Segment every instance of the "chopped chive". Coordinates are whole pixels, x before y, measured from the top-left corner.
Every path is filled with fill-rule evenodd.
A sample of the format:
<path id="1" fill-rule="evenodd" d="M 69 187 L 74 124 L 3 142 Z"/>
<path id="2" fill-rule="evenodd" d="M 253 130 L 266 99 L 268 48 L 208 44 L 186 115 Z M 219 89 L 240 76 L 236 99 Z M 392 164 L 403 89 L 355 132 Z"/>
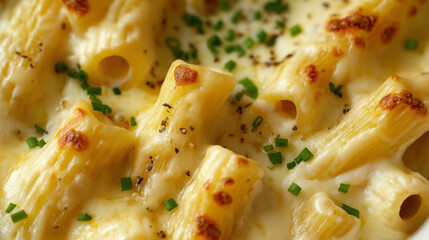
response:
<path id="1" fill-rule="evenodd" d="M 233 41 L 235 38 L 235 31 L 233 29 L 229 29 L 227 32 L 227 35 L 225 39 L 228 41 Z"/>
<path id="2" fill-rule="evenodd" d="M 283 0 L 272 0 L 274 1 L 267 2 L 265 5 L 265 10 L 269 12 L 273 12 L 279 14 L 283 13 L 283 12 L 288 10 L 289 9 L 289 5 L 287 3 L 283 3 Z"/>
<path id="3" fill-rule="evenodd" d="M 35 128 L 37 132 L 39 132 L 47 134 L 49 133 L 44 129 L 38 125 L 36 124 L 35 123 Z"/>
<path id="4" fill-rule="evenodd" d="M 297 196 L 299 195 L 301 191 L 301 187 L 298 185 L 294 183 L 293 182 L 289 188 L 288 187 L 288 192 L 289 192 L 294 195 Z"/>
<path id="5" fill-rule="evenodd" d="M 133 188 L 131 177 L 122 177 L 120 178 L 121 184 L 121 191 L 125 191 L 132 190 Z"/>
<path id="6" fill-rule="evenodd" d="M 215 35 L 213 36 L 212 36 L 208 39 L 207 43 L 208 47 L 212 53 L 212 54 L 217 55 L 218 53 L 218 49 L 217 51 L 216 47 L 219 47 L 222 43 L 219 37 Z"/>
<path id="7" fill-rule="evenodd" d="M 87 94 L 90 95 L 101 95 L 102 90 L 101 87 L 88 87 L 87 90 Z"/>
<path id="8" fill-rule="evenodd" d="M 285 27 L 285 23 L 279 20 L 276 21 L 276 26 L 279 28 L 283 29 Z"/>
<path id="9" fill-rule="evenodd" d="M 167 37 L 165 41 L 166 45 L 170 48 L 180 48 L 181 44 L 179 40 L 177 38 L 171 37 Z"/>
<path id="10" fill-rule="evenodd" d="M 405 48 L 408 50 L 413 50 L 417 49 L 418 45 L 418 41 L 413 39 L 409 39 L 405 41 Z"/>
<path id="11" fill-rule="evenodd" d="M 349 214 L 358 218 L 358 219 L 360 218 L 360 214 L 359 210 L 356 209 L 345 204 L 342 204 L 342 208 Z"/>
<path id="12" fill-rule="evenodd" d="M 329 85 L 330 91 L 336 95 L 337 95 L 341 98 L 342 98 L 342 94 L 341 91 L 344 85 L 342 84 L 336 87 L 335 86 L 332 82 L 329 82 Z"/>
<path id="13" fill-rule="evenodd" d="M 252 124 L 253 129 L 255 129 L 259 127 L 262 123 L 264 119 L 262 116 L 259 116 L 255 118 Z"/>
<path id="14" fill-rule="evenodd" d="M 256 20 L 260 20 L 262 16 L 261 17 L 261 12 L 260 11 L 256 11 L 254 14 L 254 19 Z"/>
<path id="15" fill-rule="evenodd" d="M 90 85 L 86 82 L 84 82 L 81 84 L 81 88 L 84 90 L 86 90 L 89 86 Z"/>
<path id="16" fill-rule="evenodd" d="M 350 186 L 351 185 L 347 184 L 341 183 L 338 189 L 338 191 L 343 193 L 347 193 Z"/>
<path id="17" fill-rule="evenodd" d="M 136 117 L 131 117 L 130 122 L 131 122 L 131 126 L 136 126 L 137 124 L 135 118 Z"/>
<path id="18" fill-rule="evenodd" d="M 213 27 L 214 30 L 218 30 L 222 29 L 223 25 L 224 27 L 224 22 L 221 20 L 219 20 Z"/>
<path id="19" fill-rule="evenodd" d="M 298 164 L 302 161 L 306 162 L 306 161 L 310 160 L 313 156 L 313 154 L 305 147 L 298 156 L 299 157 L 295 158 L 295 162 Z"/>
<path id="20" fill-rule="evenodd" d="M 88 76 L 86 72 L 82 70 L 81 70 L 76 74 L 75 78 L 82 82 L 86 82 L 88 80 Z"/>
<path id="21" fill-rule="evenodd" d="M 290 31 L 291 36 L 295 36 L 299 34 L 299 32 L 300 34 L 302 30 L 300 25 L 296 24 L 298 25 L 293 25 L 295 26 L 291 27 L 289 31 Z"/>
<path id="22" fill-rule="evenodd" d="M 185 13 L 185 14 L 182 15 L 182 18 L 188 26 L 192 27 L 196 27 L 198 33 L 203 34 L 204 32 L 203 28 L 203 24 L 202 22 L 197 16 Z"/>
<path id="23" fill-rule="evenodd" d="M 234 70 L 236 66 L 236 62 L 232 60 L 229 60 L 229 61 L 225 63 L 224 68 L 229 71 L 230 71 L 230 72 Z"/>
<path id="24" fill-rule="evenodd" d="M 244 44 L 248 50 L 249 49 L 253 47 L 252 46 L 254 45 L 254 42 L 252 38 L 250 37 L 249 37 L 245 39 Z"/>
<path id="25" fill-rule="evenodd" d="M 289 170 L 293 169 L 296 165 L 295 161 L 293 161 L 288 163 L 287 162 L 287 167 Z"/>
<path id="26" fill-rule="evenodd" d="M 177 59 L 183 58 L 182 57 L 184 53 L 180 48 L 181 48 L 181 44 L 179 40 L 176 38 L 171 37 L 167 37 L 165 41 L 166 45 L 169 47 L 172 52 L 174 57 Z"/>
<path id="27" fill-rule="evenodd" d="M 117 87 L 116 87 L 112 89 L 115 96 L 116 95 L 120 95 L 121 93 L 120 89 Z"/>
<path id="28" fill-rule="evenodd" d="M 79 214 L 77 218 L 78 221 L 88 221 L 92 220 L 92 216 L 88 215 L 90 214 L 84 213 L 83 214 Z"/>
<path id="29" fill-rule="evenodd" d="M 38 142 L 38 146 L 41 148 L 43 148 L 44 145 L 46 145 L 46 143 L 44 139 L 42 139 Z"/>
<path id="30" fill-rule="evenodd" d="M 230 6 L 228 0 L 220 0 L 219 3 L 219 8 L 222 10 L 229 10 Z"/>
<path id="31" fill-rule="evenodd" d="M 69 76 L 73 78 L 75 78 L 77 74 L 77 71 L 74 69 L 69 69 L 68 72 L 68 76 Z"/>
<path id="32" fill-rule="evenodd" d="M 68 69 L 67 65 L 62 61 L 60 62 L 55 65 L 55 69 L 56 73 L 65 73 Z"/>
<path id="33" fill-rule="evenodd" d="M 313 157 L 313 155 L 306 147 L 301 151 L 300 155 L 302 160 L 305 162 L 309 160 Z"/>
<path id="34" fill-rule="evenodd" d="M 169 199 L 164 202 L 164 206 L 166 207 L 167 211 L 170 211 L 176 208 L 177 206 L 178 208 L 178 205 L 174 199 L 171 198 Z"/>
<path id="35" fill-rule="evenodd" d="M 12 221 L 15 223 L 19 221 L 27 218 L 28 217 L 25 211 L 23 210 L 20 211 L 15 213 L 11 215 Z"/>
<path id="36" fill-rule="evenodd" d="M 273 150 L 274 148 L 272 144 L 268 145 L 267 145 L 263 147 L 265 152 L 267 152 Z"/>
<path id="37" fill-rule="evenodd" d="M 275 138 L 274 140 L 276 148 L 277 147 L 288 147 L 288 139 L 282 138 Z"/>
<path id="38" fill-rule="evenodd" d="M 16 204 L 15 204 L 11 202 L 11 204 L 10 202 L 5 212 L 8 213 L 10 213 L 16 206 Z"/>
<path id="39" fill-rule="evenodd" d="M 299 156 L 295 158 L 294 161 L 294 163 L 295 161 L 297 165 L 298 164 L 302 162 L 302 158 Z"/>
<path id="40" fill-rule="evenodd" d="M 26 142 L 29 148 L 33 148 L 37 146 L 38 146 L 38 141 L 36 137 L 30 137 L 26 139 Z"/>
<path id="41" fill-rule="evenodd" d="M 258 95 L 258 89 L 254 83 L 248 78 L 246 78 L 241 80 L 240 79 L 239 83 L 242 84 L 245 90 L 246 94 L 250 96 L 253 99 L 257 99 Z"/>
<path id="42" fill-rule="evenodd" d="M 239 19 L 240 21 L 241 14 L 241 10 L 237 10 L 239 11 L 235 12 L 231 19 L 231 20 L 234 24 L 238 23 Z"/>
<path id="43" fill-rule="evenodd" d="M 238 92 L 240 93 L 237 93 L 235 97 L 237 101 L 240 101 L 244 95 L 244 93 L 242 92 Z"/>
<path id="44" fill-rule="evenodd" d="M 258 32 L 257 35 L 258 41 L 261 43 L 265 43 L 265 42 L 267 38 L 267 33 L 264 31 L 262 30 Z"/>
<path id="45" fill-rule="evenodd" d="M 108 106 L 104 104 L 98 103 L 93 101 L 92 103 L 91 101 L 92 106 L 94 111 L 99 111 L 103 113 L 104 114 L 113 112 L 112 111 L 112 109 Z M 93 96 L 92 94 L 91 96 Z"/>
<path id="46" fill-rule="evenodd" d="M 102 104 L 101 100 L 96 97 L 97 96 L 91 95 L 89 97 L 91 101 L 97 103 Z"/>
<path id="47" fill-rule="evenodd" d="M 273 165 L 281 164 L 282 162 L 282 156 L 281 152 L 277 152 L 273 153 L 268 153 L 268 156 Z"/>
<path id="48" fill-rule="evenodd" d="M 246 52 L 245 51 L 240 45 L 230 45 L 225 48 L 226 53 L 228 53 L 237 52 L 239 56 L 239 57 L 244 56 Z"/>

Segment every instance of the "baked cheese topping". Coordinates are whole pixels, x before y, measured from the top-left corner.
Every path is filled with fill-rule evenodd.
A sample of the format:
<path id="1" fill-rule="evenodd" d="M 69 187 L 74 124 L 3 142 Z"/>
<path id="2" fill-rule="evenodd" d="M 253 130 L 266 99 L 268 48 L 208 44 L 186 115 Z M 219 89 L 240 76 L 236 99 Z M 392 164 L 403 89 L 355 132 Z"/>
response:
<path id="1" fill-rule="evenodd" d="M 0 239 L 368 239 L 405 239 L 413 235 L 429 216 L 429 133 L 429 30 L 429 2 L 424 0 L 394 0 L 333 1 L 315 0 L 136 0 L 4 0 L 0 4 L 0 210 Z"/>

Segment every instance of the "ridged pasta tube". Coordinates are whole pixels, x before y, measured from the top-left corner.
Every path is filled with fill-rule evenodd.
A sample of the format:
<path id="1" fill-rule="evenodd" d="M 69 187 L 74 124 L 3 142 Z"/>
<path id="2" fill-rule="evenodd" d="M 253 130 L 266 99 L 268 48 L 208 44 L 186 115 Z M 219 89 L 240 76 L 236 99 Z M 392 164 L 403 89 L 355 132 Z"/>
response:
<path id="1" fill-rule="evenodd" d="M 4 185 L 5 196 L 2 200 L 5 207 L 10 201 L 15 203 L 28 214 L 28 218 L 18 223 L 13 223 L 8 214 L 1 219 L 2 226 L 7 226 L 10 235 L 5 238 L 30 239 L 51 239 L 59 237 L 67 231 L 70 221 L 75 221 L 82 203 L 89 197 L 94 186 L 101 175 L 122 161 L 134 143 L 135 139 L 131 133 L 124 129 L 101 122 L 88 103 L 80 100 L 70 111 L 64 123 L 57 132 L 54 138 L 41 149 L 32 151 L 19 164 L 19 168 L 12 173 Z M 109 121 L 105 116 L 99 115 L 104 121 Z"/>
<path id="2" fill-rule="evenodd" d="M 59 14 L 60 4 L 53 0 L 36 0 L 32 1 L 19 1 L 10 5 L 6 5 L 9 11 L 4 11 L 3 22 L 0 27 L 0 100 L 8 103 L 10 107 L 6 110 L 18 119 L 24 121 L 30 118 L 35 118 L 39 115 L 41 102 L 46 95 L 47 88 L 55 84 L 46 80 L 50 74 L 54 73 L 54 64 L 52 60 L 57 58 L 53 56 L 53 52 L 62 41 L 61 34 L 61 23 L 64 18 Z M 37 87 L 38 91 L 33 91 Z"/>
<path id="3" fill-rule="evenodd" d="M 388 0 L 384 1 L 374 0 L 358 1 L 350 4 L 352 12 L 341 18 L 336 17 L 328 20 L 325 26 L 325 31 L 320 33 L 316 36 L 311 36 L 312 41 L 308 42 L 289 59 L 285 59 L 275 71 L 275 75 L 268 75 L 264 82 L 261 98 L 270 102 L 291 101 L 296 105 L 298 131 L 304 134 L 327 127 L 337 118 L 325 115 L 332 107 L 337 105 L 342 106 L 347 102 L 332 94 L 329 87 L 331 80 L 336 85 L 347 84 L 347 78 L 336 77 L 334 73 L 341 67 L 341 60 L 351 52 L 363 52 L 370 47 L 374 47 L 369 51 L 381 52 L 386 50 L 389 42 L 391 42 L 399 28 L 398 21 L 405 25 L 413 20 L 409 16 L 409 10 L 416 1 L 404 1 Z M 345 93 L 343 99 L 348 98 Z"/>
<path id="4" fill-rule="evenodd" d="M 387 226 L 393 229 L 397 229 L 406 233 L 412 233 L 426 220 L 429 215 L 429 182 L 419 174 L 400 167 L 395 167 L 387 165 L 383 165 L 383 169 L 377 171 L 371 176 L 369 184 L 365 194 L 369 207 L 376 216 Z"/>
<path id="5" fill-rule="evenodd" d="M 155 55 L 156 41 L 162 41 L 156 38 L 160 27 L 162 15 L 162 10 L 165 6 L 166 0 L 153 1 L 151 0 L 125 0 L 103 1 L 87 1 L 83 11 L 79 11 L 75 8 L 71 8 L 66 4 L 69 10 L 69 21 L 72 26 L 75 37 L 81 40 L 74 48 L 79 62 L 83 68 L 91 77 L 89 81 L 95 85 L 126 88 L 138 85 L 143 81 L 152 66 Z"/>
<path id="6" fill-rule="evenodd" d="M 315 194 L 309 199 L 301 204 L 302 205 L 293 212 L 292 239 L 300 239 L 304 240 L 317 239 L 341 239 L 347 236 L 349 237 L 346 239 L 359 239 L 357 233 L 360 227 L 360 220 L 349 214 L 339 207 L 324 193 L 319 192 Z"/>
<path id="7" fill-rule="evenodd" d="M 170 183 L 164 187 L 174 189 L 172 185 L 180 183 L 185 171 L 194 171 L 199 164 L 202 148 L 206 144 L 207 136 L 210 132 L 211 126 L 220 108 L 224 103 L 234 88 L 236 80 L 232 74 L 219 72 L 203 67 L 188 64 L 182 61 L 178 60 L 172 64 L 164 82 L 158 99 L 150 113 L 145 116 L 145 125 L 141 124 L 137 130 L 138 136 L 142 142 L 134 168 L 131 175 L 143 177 L 144 181 L 150 181 L 145 188 L 148 200 L 156 204 L 156 199 L 150 192 L 154 189 L 158 189 L 160 184 Z M 157 180 L 151 176 L 159 176 L 169 172 L 167 179 Z"/>
<path id="8" fill-rule="evenodd" d="M 331 130 L 327 138 L 323 139 L 317 144 L 320 151 L 310 163 L 308 167 L 308 177 L 313 178 L 323 176 L 334 176 L 362 165 L 370 161 L 384 157 L 392 156 L 401 149 L 405 150 L 404 146 L 408 146 L 429 129 L 429 122 L 426 105 L 418 97 L 413 95 L 404 84 L 404 80 L 397 76 L 392 76 L 387 80 L 375 92 L 359 105 L 354 108 L 335 126 Z"/>
<path id="9" fill-rule="evenodd" d="M 263 172 L 258 163 L 254 161 L 238 155 L 220 146 L 212 146 L 208 150 L 201 166 L 192 182 L 186 189 L 182 197 L 179 202 L 179 206 L 169 223 L 169 231 L 173 239 L 214 239 L 212 240 L 230 239 L 231 233 L 239 227 L 242 219 L 248 212 L 250 208 L 252 199 L 253 192 L 262 178 Z"/>

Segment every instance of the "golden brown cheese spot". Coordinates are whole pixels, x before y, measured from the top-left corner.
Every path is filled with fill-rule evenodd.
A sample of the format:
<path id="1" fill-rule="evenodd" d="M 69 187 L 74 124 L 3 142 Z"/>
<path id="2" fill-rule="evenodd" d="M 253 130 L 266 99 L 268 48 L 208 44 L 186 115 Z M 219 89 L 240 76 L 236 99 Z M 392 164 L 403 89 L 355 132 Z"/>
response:
<path id="1" fill-rule="evenodd" d="M 56 138 L 63 135 L 73 127 L 73 126 L 82 121 L 86 114 L 84 110 L 80 108 L 76 108 L 74 112 L 74 117 L 66 123 L 66 125 L 61 129 L 60 129 L 56 135 Z"/>
<path id="2" fill-rule="evenodd" d="M 418 114 L 425 115 L 427 111 L 425 104 L 418 98 L 414 96 L 413 95 L 412 93 L 407 90 L 402 90 L 401 92 L 387 95 L 381 99 L 378 105 L 381 109 L 386 110 L 392 110 L 400 104 L 404 104 L 408 105 L 411 109 L 417 112 Z"/>
<path id="3" fill-rule="evenodd" d="M 201 215 L 203 216 L 197 216 L 196 220 L 197 228 L 197 235 L 202 236 L 206 239 L 211 240 L 216 240 L 220 239 L 221 233 L 221 231 L 217 228 L 216 223 L 214 220 L 209 217 L 205 215 Z"/>
<path id="4" fill-rule="evenodd" d="M 369 32 L 371 31 L 375 24 L 377 20 L 377 17 L 372 15 L 367 16 L 357 13 L 353 13 L 355 14 L 350 15 L 345 18 L 341 19 L 333 19 L 329 21 L 327 26 L 327 30 L 331 32 L 338 32 L 349 29 L 356 29 L 363 30 Z"/>
<path id="5" fill-rule="evenodd" d="M 317 81 L 318 75 L 319 74 L 316 68 L 313 64 L 311 64 L 306 67 L 305 68 L 303 74 L 307 81 L 311 84 L 315 83 Z"/>
<path id="6" fill-rule="evenodd" d="M 381 38 L 381 42 L 384 44 L 389 43 L 393 38 L 397 30 L 396 24 L 389 27 L 385 28 L 381 34 L 380 36 Z"/>
<path id="7" fill-rule="evenodd" d="M 335 57 L 339 57 L 343 55 L 343 52 L 340 48 L 336 47 L 332 47 L 331 50 L 331 54 Z"/>
<path id="8" fill-rule="evenodd" d="M 333 19 L 329 21 L 327 26 L 327 30 L 331 32 L 338 32 L 344 30 L 348 28 L 348 24 L 346 20 L 344 19 Z"/>
<path id="9" fill-rule="evenodd" d="M 248 165 L 249 161 L 248 159 L 243 158 L 239 157 L 238 159 L 237 157 L 237 164 L 240 166 L 244 166 Z"/>
<path id="10" fill-rule="evenodd" d="M 75 12 L 76 15 L 81 16 L 85 15 L 89 10 L 89 5 L 87 0 L 62 0 L 63 4 L 66 6 L 68 10 Z"/>
<path id="11" fill-rule="evenodd" d="M 365 48 L 366 45 L 364 39 L 363 39 L 359 37 L 354 37 L 353 40 L 354 44 L 358 47 L 361 48 Z"/>
<path id="12" fill-rule="evenodd" d="M 196 82 L 198 78 L 198 72 L 191 69 L 183 65 L 180 65 L 175 68 L 174 75 L 176 85 L 181 86 L 185 86 Z"/>
<path id="13" fill-rule="evenodd" d="M 64 135 L 58 141 L 60 148 L 65 148 L 67 147 L 79 152 L 87 149 L 89 145 L 89 141 L 86 135 L 83 133 L 79 131 L 75 131 L 74 129 L 71 129 Z"/>
<path id="14" fill-rule="evenodd" d="M 225 178 L 223 181 L 224 185 L 233 185 L 235 183 L 233 179 L 231 178 Z"/>
<path id="15" fill-rule="evenodd" d="M 227 192 L 223 191 L 219 191 L 219 192 L 214 194 L 213 196 L 214 200 L 218 205 L 222 206 L 226 205 L 231 204 L 233 200 L 231 196 Z"/>

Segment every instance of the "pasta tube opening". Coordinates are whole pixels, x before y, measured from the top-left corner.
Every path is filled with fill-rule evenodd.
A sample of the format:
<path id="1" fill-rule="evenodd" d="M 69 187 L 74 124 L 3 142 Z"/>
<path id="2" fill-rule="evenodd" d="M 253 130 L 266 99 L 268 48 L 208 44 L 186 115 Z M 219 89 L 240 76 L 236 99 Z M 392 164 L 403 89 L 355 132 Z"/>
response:
<path id="1" fill-rule="evenodd" d="M 285 114 L 288 118 L 295 119 L 296 119 L 297 115 L 297 111 L 296 106 L 294 102 L 289 100 L 280 100 L 276 105 L 276 110 Z"/>
<path id="2" fill-rule="evenodd" d="M 405 220 L 413 218 L 419 211 L 422 203 L 422 198 L 421 196 L 417 194 L 413 194 L 408 197 L 402 202 L 399 213 L 401 219 Z"/>
<path id="3" fill-rule="evenodd" d="M 131 70 L 130 65 L 127 59 L 122 56 L 116 55 L 113 55 L 102 58 L 99 62 L 98 65 L 99 75 L 107 84 L 112 86 L 115 85 L 115 82 L 121 82 L 129 77 L 131 73 Z"/>

